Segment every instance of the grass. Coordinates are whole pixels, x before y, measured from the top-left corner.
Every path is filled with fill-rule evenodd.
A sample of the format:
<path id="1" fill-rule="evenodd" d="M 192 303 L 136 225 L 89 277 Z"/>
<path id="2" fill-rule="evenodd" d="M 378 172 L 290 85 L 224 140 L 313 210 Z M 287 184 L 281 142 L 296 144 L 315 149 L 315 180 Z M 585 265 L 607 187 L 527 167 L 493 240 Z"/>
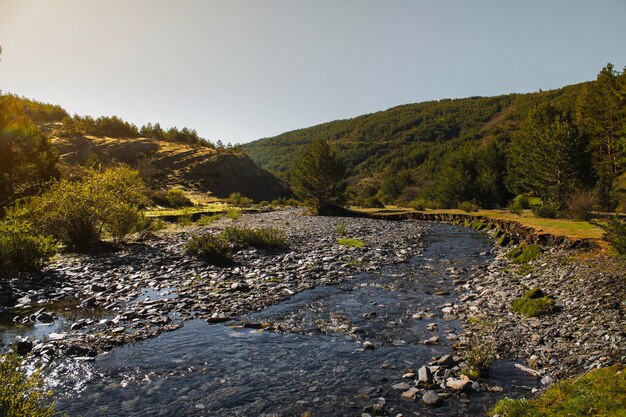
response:
<path id="1" fill-rule="evenodd" d="M 578 416 L 600 416 L 611 417 L 626 416 L 626 370 L 623 365 L 615 365 L 611 367 L 593 370 L 581 377 L 559 382 L 546 391 L 541 397 L 535 400 L 523 399 L 519 400 L 505 399 L 499 401 L 489 414 L 493 416 L 497 414 L 503 417 L 555 417 Z"/>
<path id="2" fill-rule="evenodd" d="M 199 206 L 173 209 L 162 209 L 146 210 L 144 213 L 146 217 L 172 217 L 205 213 L 221 213 L 226 211 L 228 207 L 227 203 L 217 202 L 205 204 Z"/>
<path id="3" fill-rule="evenodd" d="M 239 210 L 233 208 L 229 208 L 226 212 L 226 217 L 233 221 L 233 222 L 240 218 L 240 214 L 241 214 Z"/>
<path id="4" fill-rule="evenodd" d="M 338 239 L 337 242 L 340 245 L 350 247 L 359 248 L 363 248 L 366 246 L 364 241 L 360 240 L 361 239 L 349 238 L 341 238 L 343 239 Z"/>
<path id="5" fill-rule="evenodd" d="M 532 244 L 520 244 L 511 250 L 507 253 L 507 257 L 517 264 L 524 264 L 529 262 L 537 258 L 541 253 L 541 249 L 538 245 Z"/>
<path id="6" fill-rule="evenodd" d="M 461 214 L 471 216 L 481 216 L 494 219 L 513 221 L 532 228 L 538 233 L 547 233 L 559 236 L 563 236 L 573 239 L 589 239 L 601 241 L 603 236 L 603 230 L 599 227 L 589 222 L 565 219 L 554 219 L 538 218 L 534 216 L 530 210 L 524 210 L 520 216 L 512 213 L 507 210 L 482 210 L 472 213 L 454 209 L 437 209 L 435 210 L 424 210 L 419 212 L 438 214 Z M 406 214 L 416 212 L 415 210 L 407 208 L 402 208 L 395 206 L 388 206 L 384 209 L 354 209 L 361 212 L 385 216 L 390 215 Z"/>
<path id="7" fill-rule="evenodd" d="M 545 295 L 539 288 L 533 288 L 525 293 L 523 296 L 513 301 L 512 306 L 512 310 L 528 317 L 537 317 L 547 313 L 553 308 L 555 303 L 552 297 Z"/>
<path id="8" fill-rule="evenodd" d="M 287 237 L 282 230 L 275 228 L 251 228 L 231 226 L 224 228 L 220 236 L 235 246 L 242 247 L 250 246 L 261 249 L 285 249 L 289 246 Z"/>
<path id="9" fill-rule="evenodd" d="M 228 241 L 221 236 L 209 234 L 205 234 L 192 236 L 190 240 L 184 245 L 184 249 L 185 253 L 195 257 L 211 264 L 220 266 L 224 265 L 228 265 L 233 262 L 232 251 L 231 247 Z"/>
<path id="10" fill-rule="evenodd" d="M 495 348 L 493 339 L 481 337 L 481 338 L 473 334 L 468 343 L 468 346 L 464 353 L 464 359 L 468 366 L 463 372 L 464 374 L 472 379 L 485 378 L 488 376 L 490 366 L 495 359 Z"/>

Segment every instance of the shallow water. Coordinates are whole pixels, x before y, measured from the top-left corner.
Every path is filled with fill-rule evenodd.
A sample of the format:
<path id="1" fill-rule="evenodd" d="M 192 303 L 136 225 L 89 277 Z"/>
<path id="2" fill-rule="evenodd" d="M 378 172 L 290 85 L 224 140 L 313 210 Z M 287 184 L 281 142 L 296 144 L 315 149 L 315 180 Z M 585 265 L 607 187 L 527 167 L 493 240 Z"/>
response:
<path id="1" fill-rule="evenodd" d="M 451 226 L 433 225 L 426 237 L 426 249 L 406 263 L 387 267 L 379 271 L 364 273 L 347 282 L 334 286 L 321 286 L 302 292 L 279 304 L 240 318 L 240 322 L 212 326 L 200 320 L 189 321 L 180 329 L 137 344 L 117 348 L 105 355 L 98 356 L 95 362 L 77 365 L 68 360 L 58 362 L 56 379 L 63 394 L 59 399 L 59 408 L 72 416 L 335 416 L 359 416 L 365 408 L 383 396 L 394 414 L 400 412 L 406 415 L 480 415 L 501 396 L 515 397 L 526 394 L 536 382 L 515 369 L 512 362 L 500 361 L 493 365 L 489 383 L 505 388 L 502 393 L 494 394 L 482 391 L 445 399 L 442 407 L 430 408 L 420 403 L 401 400 L 401 391 L 392 390 L 391 385 L 402 381 L 402 374 L 426 364 L 434 357 L 453 352 L 454 335 L 462 332 L 462 322 L 452 317 L 444 317 L 441 310 L 444 303 L 455 303 L 454 286 L 444 270 L 449 267 L 466 268 L 487 264 L 491 257 L 479 254 L 490 250 L 488 239 L 479 233 Z M 272 323 L 277 332 L 241 328 L 241 323 Z M 440 335 L 440 345 L 426 345 L 420 342 L 435 335 Z M 418 311 L 436 314 L 431 318 L 416 320 L 411 317 Z M 372 342 L 376 349 L 362 350 L 364 340 Z M 426 328 L 432 322 L 438 324 L 434 332 Z"/>

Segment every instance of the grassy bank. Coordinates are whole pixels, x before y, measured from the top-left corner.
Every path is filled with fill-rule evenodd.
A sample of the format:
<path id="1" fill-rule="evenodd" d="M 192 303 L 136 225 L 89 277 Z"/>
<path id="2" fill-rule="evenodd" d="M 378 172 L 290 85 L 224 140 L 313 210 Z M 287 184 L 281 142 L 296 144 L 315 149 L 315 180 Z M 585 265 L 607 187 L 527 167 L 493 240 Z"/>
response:
<path id="1" fill-rule="evenodd" d="M 361 212 L 379 215 L 383 216 L 387 215 L 391 216 L 412 213 L 443 214 L 461 214 L 471 216 L 480 216 L 498 220 L 513 221 L 533 229 L 538 233 L 546 233 L 558 236 L 563 236 L 573 240 L 578 239 L 588 239 L 597 240 L 600 244 L 603 234 L 603 230 L 599 227 L 585 221 L 580 221 L 565 219 L 551 219 L 535 217 L 530 210 L 526 210 L 520 215 L 514 214 L 507 210 L 481 210 L 469 213 L 461 210 L 446 209 L 417 211 L 412 209 L 393 206 L 389 206 L 383 209 L 354 209 Z"/>
<path id="2" fill-rule="evenodd" d="M 626 373 L 623 365 L 616 365 L 611 367 L 594 370 L 581 377 L 558 382 L 544 393 L 540 398 L 533 400 L 522 399 L 518 400 L 505 399 L 499 401 L 490 412 L 491 416 L 499 415 L 501 417 L 539 417 L 592 416 L 621 417 L 626 416 Z"/>

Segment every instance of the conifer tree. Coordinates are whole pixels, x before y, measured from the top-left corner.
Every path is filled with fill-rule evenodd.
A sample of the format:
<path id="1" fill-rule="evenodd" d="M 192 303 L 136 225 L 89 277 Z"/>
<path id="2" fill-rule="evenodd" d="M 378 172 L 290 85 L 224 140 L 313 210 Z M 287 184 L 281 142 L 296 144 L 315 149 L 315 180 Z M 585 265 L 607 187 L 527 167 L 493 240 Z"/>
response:
<path id="1" fill-rule="evenodd" d="M 298 196 L 318 210 L 326 206 L 339 203 L 342 195 L 342 181 L 345 170 L 344 166 L 338 159 L 335 152 L 326 140 L 318 139 L 307 146 L 307 147 L 293 166 L 291 173 L 292 185 L 295 192 Z"/>

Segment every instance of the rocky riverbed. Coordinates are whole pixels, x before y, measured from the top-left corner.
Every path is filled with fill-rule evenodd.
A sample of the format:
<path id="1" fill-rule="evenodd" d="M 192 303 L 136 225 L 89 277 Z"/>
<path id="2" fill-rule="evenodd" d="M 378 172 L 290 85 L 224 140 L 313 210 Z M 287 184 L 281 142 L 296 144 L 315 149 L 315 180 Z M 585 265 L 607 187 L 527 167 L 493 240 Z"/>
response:
<path id="1" fill-rule="evenodd" d="M 2 342 L 23 353 L 32 353 L 39 363 L 48 363 L 59 357 L 71 357 L 78 362 L 91 362 L 113 347 L 152 338 L 169 329 L 176 335 L 185 323 L 227 323 L 229 328 L 253 332 L 257 329 L 276 334 L 342 336 L 347 342 L 332 342 L 328 348 L 357 352 L 377 352 L 371 363 L 344 363 L 366 372 L 372 366 L 380 368 L 377 384 L 363 386 L 349 407 L 374 415 L 415 411 L 401 402 L 444 405 L 438 415 L 477 410 L 502 395 L 528 395 L 560 378 L 626 359 L 624 260 L 582 251 L 551 248 L 529 265 L 515 266 L 505 256 L 507 248 L 484 248 L 461 256 L 470 256 L 462 266 L 444 254 L 466 249 L 429 243 L 435 229 L 429 223 L 307 216 L 300 209 L 243 215 L 236 223 L 240 226 L 281 228 L 289 235 L 290 249 L 271 253 L 246 248 L 235 253 L 235 266 L 217 268 L 186 256 L 181 247 L 195 233 L 215 233 L 233 222 L 225 218 L 206 227 L 193 226 L 146 235 L 112 253 L 92 255 L 65 255 L 41 273 L 4 278 L 0 289 Z M 514 358 L 518 363 L 498 361 L 491 370 L 501 378 L 474 384 L 463 376 L 463 351 L 490 340 L 500 359 Z M 538 287 L 556 298 L 557 309 L 550 314 L 531 320 L 510 311 L 511 302 L 530 287 Z M 346 247 L 336 243 L 343 229 L 346 236 L 364 240 L 365 248 Z M 244 408 L 236 413 L 229 407 L 219 409 L 225 416 L 258 413 L 264 408 Z M 393 352 L 411 349 L 412 360 L 400 361 Z M 264 348 L 268 357 L 284 346 L 274 341 Z M 309 339 L 299 339 L 298 345 L 316 349 Z M 217 340 L 226 337 L 219 331 L 210 331 Z M 187 350 L 208 348 L 191 343 Z M 189 331 L 207 333 L 194 324 Z M 224 388 L 221 376 L 213 389 Z M 158 353 L 167 350 L 158 339 Z M 469 406 L 470 394 L 479 401 Z M 299 414 L 312 408 L 297 408 Z M 398 271 L 388 269 L 399 264 Z"/>

